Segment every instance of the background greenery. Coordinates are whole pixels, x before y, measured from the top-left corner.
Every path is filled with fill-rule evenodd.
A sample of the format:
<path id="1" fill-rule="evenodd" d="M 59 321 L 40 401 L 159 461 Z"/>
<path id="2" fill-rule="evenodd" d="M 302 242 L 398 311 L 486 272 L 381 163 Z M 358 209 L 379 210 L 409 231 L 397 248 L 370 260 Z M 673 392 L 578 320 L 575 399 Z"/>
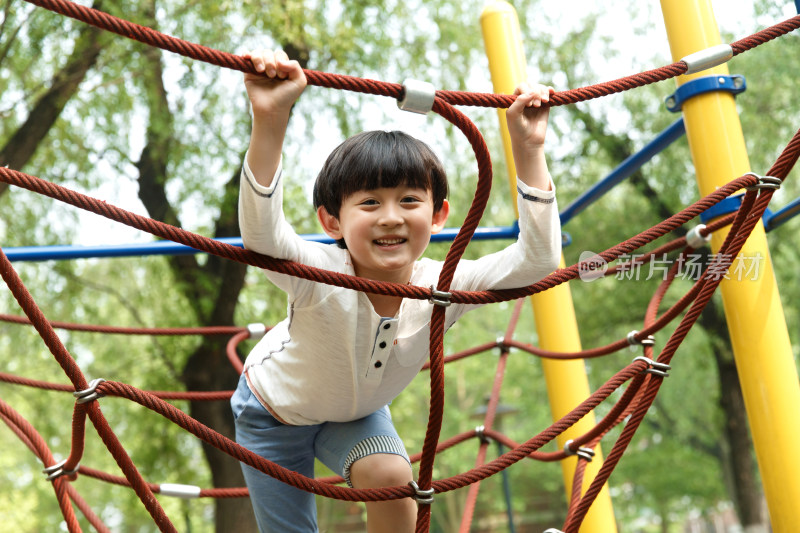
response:
<path id="1" fill-rule="evenodd" d="M 240 75 L 165 53 L 90 28 L 18 0 L 4 0 L 0 24 L 0 162 L 130 209 L 211 236 L 235 235 L 235 182 L 249 133 L 249 117 Z M 177 2 L 149 0 L 96 1 L 97 8 L 190 41 L 237 54 L 259 46 L 283 46 L 312 69 L 392 81 L 414 76 L 446 89 L 492 91 L 477 20 L 484 1 L 381 1 Z M 729 426 L 746 423 L 729 398 L 732 361 L 719 303 L 715 302 L 675 357 L 672 374 L 610 484 L 621 532 L 679 531 L 686 520 L 734 508 L 744 526 L 763 524 L 760 491 L 749 445 L 742 447 Z M 49 319 L 84 323 L 157 327 L 278 322 L 285 314 L 285 297 L 256 271 L 229 267 L 210 257 L 180 259 L 157 257 L 15 264 L 22 278 Z M 577 1 L 563 7 L 530 0 L 517 2 L 531 75 L 562 90 L 612 79 L 671 62 L 657 4 Z M 310 213 L 309 187 L 326 154 L 345 137 L 364 128 L 402 128 L 430 143 L 445 161 L 451 181 L 452 225 L 460 225 L 474 190 L 476 167 L 466 140 L 438 117 L 407 116 L 388 100 L 310 87 L 296 106 L 285 151 L 287 214 L 300 233 L 320 231 Z M 605 99 L 553 110 L 548 140 L 551 166 L 562 208 L 677 118 L 661 105 L 675 85 L 670 81 Z M 123 381 L 144 389 L 232 388 L 236 377 L 226 363 L 219 339 L 126 337 L 60 332 L 63 341 L 88 376 Z M 565 227 L 574 241 L 563 253 L 570 264 L 585 250 L 599 251 L 650 226 L 697 198 L 691 161 L 684 138 Z M 732 60 L 731 72 L 746 75 L 749 89 L 737 99 L 753 170 L 765 173 L 797 127 L 798 35 L 789 35 Z M 238 470 L 159 417 L 125 401 L 108 398 L 100 406 L 146 479 L 151 481 L 236 487 Z M 3 247 L 145 241 L 150 237 L 21 190 L 0 188 L 0 242 Z M 58 531 L 62 516 L 40 464 L 4 425 L 0 429 L 0 514 L 8 531 Z M 571 284 L 584 347 L 601 346 L 639 327 L 656 280 L 606 281 Z M 509 470 L 517 527 L 559 527 L 566 511 L 560 468 L 528 461 Z M 501 401 L 518 411 L 503 420 L 503 429 L 516 441 L 524 441 L 551 424 L 540 363 L 530 356 L 513 351 Z M 488 353 L 448 366 L 444 438 L 478 425 L 472 413 L 485 404 L 498 355 Z M 0 395 L 36 427 L 59 459 L 68 454 L 72 397 L 0 383 Z M 67 380 L 31 328 L 0 323 L 0 361 L 5 372 L 63 383 Z M 160 499 L 179 531 L 246 531 L 252 524 L 246 502 Z M 155 525 L 131 491 L 82 477 L 74 485 L 114 531 L 153 531 Z M 798 358 L 798 221 L 791 221 L 768 236 L 794 349 Z M 513 305 L 504 302 L 467 315 L 446 335 L 446 354 L 494 340 L 505 331 Z M 494 154 L 496 182 L 483 225 L 508 225 L 512 219 L 494 110 L 468 109 Z M 420 450 L 427 418 L 428 384 L 425 373 L 392 404 L 394 417 L 410 451 Z M 790 1 L 749 3 L 721 29 L 726 43 L 794 14 Z M 504 530 L 502 491 L 499 475 L 483 483 L 473 530 Z M 360 530 L 361 505 L 320 500 L 320 523 L 328 531 Z M 467 490 L 437 496 L 432 528 L 440 532 L 457 530 Z M 450 476 L 472 468 L 477 444 L 469 441 L 437 458 L 436 477 Z M 591 386 L 597 387 L 633 357 L 626 352 L 587 363 Z M 226 405 L 175 404 L 224 432 L 230 429 Z M 117 474 L 116 465 L 91 429 L 83 464 Z M 526 304 L 515 338 L 537 344 L 531 313 Z M 799 196 L 795 169 L 773 202 L 777 208 Z M 505 246 L 503 242 L 474 242 L 466 256 L 478 256 Z M 20 313 L 8 291 L 0 291 L 0 310 Z M 443 258 L 447 245 L 431 245 L 429 256 Z M 666 304 L 678 298 L 685 284 L 669 293 Z M 713 2 L 719 12 L 732 9 L 727 2 Z"/>

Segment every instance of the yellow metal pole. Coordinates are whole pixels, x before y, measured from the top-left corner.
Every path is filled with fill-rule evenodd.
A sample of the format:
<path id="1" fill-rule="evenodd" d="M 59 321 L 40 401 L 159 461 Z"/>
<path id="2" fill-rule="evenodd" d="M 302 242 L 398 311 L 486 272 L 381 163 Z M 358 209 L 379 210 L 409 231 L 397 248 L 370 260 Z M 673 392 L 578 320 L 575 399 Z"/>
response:
<path id="1" fill-rule="evenodd" d="M 800 440 L 800 386 L 763 226 L 758 225 L 729 271 L 729 277 L 721 285 L 723 303 L 773 529 L 777 533 L 797 532 L 800 525 L 800 456 L 797 452 L 797 444 Z M 700 191 L 704 195 L 750 170 L 742 131 L 732 94 L 723 92 L 712 92 L 693 97 L 683 104 L 683 114 Z M 672 54 L 675 60 L 720 43 L 720 37 L 710 0 L 662 0 L 661 4 Z M 679 85 L 700 76 L 728 74 L 727 66 L 723 65 L 700 73 L 678 78 Z M 735 274 L 736 261 L 758 269 L 745 276 Z M 716 232 L 712 241 L 712 250 L 716 251 L 723 242 L 726 232 Z"/>
<path id="2" fill-rule="evenodd" d="M 495 1 L 485 7 L 480 18 L 486 51 L 495 93 L 513 93 L 517 84 L 527 79 L 526 65 L 518 19 L 514 8 L 505 1 Z M 531 296 L 541 348 L 554 351 L 576 352 L 581 350 L 577 324 L 570 289 L 566 283 L 542 293 Z M 583 361 L 558 361 L 544 359 L 543 366 L 553 419 L 559 419 L 570 411 L 591 394 Z M 580 528 L 581 533 L 613 533 L 617 531 L 610 496 L 606 485 L 598 496 Z M 516 210 L 516 176 L 506 124 L 505 109 L 498 112 L 513 204 Z M 595 418 L 590 414 L 559 438 L 560 445 L 589 431 L 595 424 Z M 568 498 L 571 492 L 574 470 L 578 460 L 574 457 L 562 462 L 562 470 Z M 602 456 L 598 445 L 594 460 L 586 467 L 584 492 L 602 465 Z"/>

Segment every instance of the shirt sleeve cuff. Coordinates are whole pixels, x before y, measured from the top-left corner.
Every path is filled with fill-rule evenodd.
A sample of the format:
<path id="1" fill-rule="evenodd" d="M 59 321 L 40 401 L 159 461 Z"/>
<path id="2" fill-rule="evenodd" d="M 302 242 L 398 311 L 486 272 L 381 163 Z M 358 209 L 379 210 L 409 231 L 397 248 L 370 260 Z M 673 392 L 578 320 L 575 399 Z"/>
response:
<path id="1" fill-rule="evenodd" d="M 548 175 L 549 184 L 550 190 L 542 190 L 538 188 L 529 186 L 518 178 L 517 179 L 517 191 L 522 198 L 529 201 L 537 201 L 543 203 L 551 203 L 555 201 L 555 196 L 556 190 L 552 178 Z"/>
<path id="2" fill-rule="evenodd" d="M 265 187 L 257 182 L 248 164 L 246 154 L 243 163 L 243 173 L 248 184 L 258 196 L 267 197 L 271 197 L 278 186 L 282 173 L 282 157 L 278 164 L 278 166 L 269 187 Z"/>

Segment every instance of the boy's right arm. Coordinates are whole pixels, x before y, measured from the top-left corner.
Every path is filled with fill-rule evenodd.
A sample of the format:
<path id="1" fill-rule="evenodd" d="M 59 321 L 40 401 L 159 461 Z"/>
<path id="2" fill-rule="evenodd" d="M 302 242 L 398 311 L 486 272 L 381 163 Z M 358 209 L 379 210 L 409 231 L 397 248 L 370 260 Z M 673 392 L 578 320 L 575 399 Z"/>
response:
<path id="1" fill-rule="evenodd" d="M 298 62 L 294 60 L 290 61 L 284 51 L 256 50 L 244 55 L 252 61 L 258 74 L 244 73 L 244 80 L 253 113 L 252 127 L 247 162 L 257 182 L 268 188 L 271 184 L 279 164 L 290 111 L 292 106 L 303 91 L 307 83 L 305 75 Z"/>

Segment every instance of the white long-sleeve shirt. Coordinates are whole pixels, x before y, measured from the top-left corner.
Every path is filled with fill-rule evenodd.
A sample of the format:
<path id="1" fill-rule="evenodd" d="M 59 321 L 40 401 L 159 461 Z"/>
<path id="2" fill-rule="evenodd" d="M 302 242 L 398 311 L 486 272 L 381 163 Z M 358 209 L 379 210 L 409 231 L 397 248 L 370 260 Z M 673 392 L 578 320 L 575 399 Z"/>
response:
<path id="1" fill-rule="evenodd" d="M 390 402 L 414 379 L 429 356 L 430 320 L 433 304 L 424 300 L 404 299 L 396 316 L 382 317 L 376 314 L 366 294 L 353 290 L 319 283 L 265 270 L 267 277 L 288 295 L 288 316 L 266 334 L 253 349 L 245 361 L 245 369 L 250 387 L 265 407 L 285 423 L 296 425 L 316 424 L 328 421 L 350 421 L 366 416 Z M 517 181 L 520 235 L 517 241 L 504 249 L 476 260 L 460 260 L 450 290 L 478 290 L 510 288 L 531 285 L 555 269 L 560 258 L 561 236 L 554 186 L 546 192 Z M 349 252 L 335 245 L 310 242 L 299 237 L 285 219 L 282 207 L 282 168 L 278 170 L 269 188 L 257 184 L 245 160 L 241 181 L 239 204 L 239 222 L 245 248 L 259 253 L 345 274 L 355 275 Z M 424 258 L 416 262 L 409 283 L 424 287 L 435 286 L 443 263 Z M 450 327 L 459 317 L 477 305 L 451 304 L 446 311 L 446 327 Z"/>

